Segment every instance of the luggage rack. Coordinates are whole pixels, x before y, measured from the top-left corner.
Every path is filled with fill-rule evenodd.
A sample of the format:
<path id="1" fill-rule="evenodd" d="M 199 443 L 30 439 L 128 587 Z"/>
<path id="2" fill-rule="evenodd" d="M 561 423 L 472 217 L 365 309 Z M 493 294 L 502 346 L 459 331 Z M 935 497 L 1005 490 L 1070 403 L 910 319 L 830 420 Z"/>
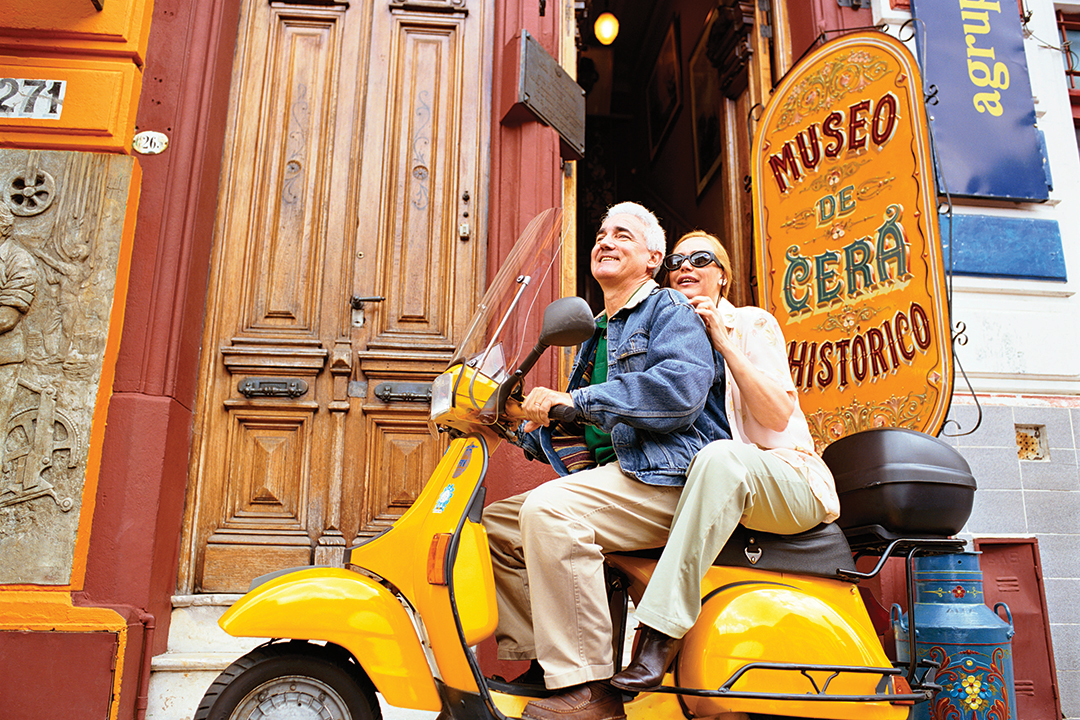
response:
<path id="1" fill-rule="evenodd" d="M 866 525 L 852 528 L 842 528 L 852 550 L 856 552 L 856 559 L 865 556 L 882 556 L 882 564 L 890 557 L 916 546 L 926 551 L 922 554 L 945 554 L 960 551 L 966 546 L 966 541 L 958 538 L 936 534 L 908 534 L 900 535 L 892 532 L 879 525 Z M 875 576 L 881 569 L 880 565 L 870 574 L 853 573 L 852 575 L 863 579 Z"/>
<path id="2" fill-rule="evenodd" d="M 865 556 L 880 557 L 872 571 L 863 572 L 838 567 L 834 576 L 854 582 L 879 575 L 889 557 L 906 557 L 905 569 L 909 612 L 909 663 L 896 663 L 891 667 L 840 666 L 793 663 L 750 662 L 738 668 L 725 682 L 715 689 L 687 687 L 680 685 L 677 670 L 674 685 L 650 688 L 649 692 L 709 698 L 816 701 L 821 702 L 887 702 L 899 705 L 920 703 L 931 699 L 942 688 L 927 677 L 930 672 L 939 668 L 939 663 L 930 660 L 918 661 L 915 652 L 914 586 L 912 580 L 912 560 L 917 555 L 945 554 L 964 551 L 966 540 L 940 535 L 897 535 L 876 524 L 853 528 L 843 528 L 843 533 L 856 559 Z M 808 683 L 806 693 L 747 692 L 732 689 L 735 683 L 749 673 L 763 670 L 786 671 L 803 675 Z M 829 694 L 829 686 L 837 676 L 848 673 L 875 674 L 882 676 L 873 694 L 863 695 Z M 606 572 L 610 595 L 613 626 L 625 629 L 625 596 L 625 579 L 608 565 Z M 887 684 L 890 677 L 906 680 L 907 687 L 893 687 L 891 694 Z M 622 665 L 622 643 L 616 643 L 613 649 L 616 665 Z M 551 694 L 538 687 L 537 696 Z"/>
<path id="3" fill-rule="evenodd" d="M 929 661 L 918 662 L 916 658 L 916 643 L 915 594 L 913 578 L 913 560 L 916 555 L 936 555 L 963 552 L 967 542 L 958 538 L 939 535 L 898 535 L 877 524 L 843 529 L 856 559 L 866 556 L 880 558 L 874 568 L 868 572 L 863 572 L 839 569 L 838 574 L 852 580 L 870 579 L 878 575 L 890 557 L 905 557 L 905 580 L 908 611 L 908 658 L 906 678 L 913 690 L 925 688 L 938 688 L 925 680 L 929 672 L 938 665 Z M 917 677 L 917 670 L 923 670 L 921 676 Z"/>
<path id="4" fill-rule="evenodd" d="M 821 665 L 786 663 L 750 662 L 740 667 L 731 677 L 715 690 L 679 686 L 677 672 L 674 686 L 663 685 L 648 690 L 652 692 L 710 698 L 745 699 L 756 699 L 780 701 L 857 702 L 887 702 L 898 705 L 910 705 L 931 699 L 942 688 L 931 682 L 921 682 L 917 687 L 901 688 L 908 692 L 889 692 L 888 677 L 900 675 L 905 671 L 900 667 L 880 668 L 857 666 Z M 750 692 L 733 690 L 732 686 L 745 675 L 756 670 L 778 670 L 801 674 L 806 678 L 810 691 L 805 693 Z M 838 676 L 845 673 L 874 674 L 882 676 L 873 694 L 863 695 L 841 695 L 828 693 L 829 684 Z M 915 664 L 926 673 L 940 665 L 932 660 Z M 810 673 L 830 673 L 821 684 Z"/>

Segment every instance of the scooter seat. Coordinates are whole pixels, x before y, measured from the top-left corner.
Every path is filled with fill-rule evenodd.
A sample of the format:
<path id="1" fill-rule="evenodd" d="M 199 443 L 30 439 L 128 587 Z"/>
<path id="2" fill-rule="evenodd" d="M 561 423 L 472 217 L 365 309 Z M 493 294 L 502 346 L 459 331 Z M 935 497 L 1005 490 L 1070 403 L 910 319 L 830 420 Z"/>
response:
<path id="1" fill-rule="evenodd" d="M 713 564 L 717 566 L 743 567 L 847 580 L 852 580 L 839 574 L 839 570 L 852 571 L 856 570 L 852 552 L 843 531 L 833 523 L 819 525 L 804 532 L 792 535 L 782 535 L 752 530 L 739 524 Z M 619 554 L 658 559 L 664 548 L 650 549 Z"/>
<path id="2" fill-rule="evenodd" d="M 781 535 L 753 530 L 739 525 L 716 559 L 714 565 L 752 568 L 841 579 L 846 579 L 839 574 L 839 570 L 852 571 L 856 569 L 853 557 L 844 532 L 834 523 L 822 524 L 795 535 Z"/>

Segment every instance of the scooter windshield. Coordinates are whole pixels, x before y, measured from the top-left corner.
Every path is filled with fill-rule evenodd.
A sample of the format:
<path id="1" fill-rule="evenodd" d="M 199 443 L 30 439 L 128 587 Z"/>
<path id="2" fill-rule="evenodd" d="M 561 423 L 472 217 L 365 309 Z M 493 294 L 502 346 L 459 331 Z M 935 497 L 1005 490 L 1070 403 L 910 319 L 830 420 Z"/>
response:
<path id="1" fill-rule="evenodd" d="M 449 366 L 465 362 L 477 368 L 486 376 L 497 382 L 503 381 L 522 358 L 527 337 L 536 337 L 539 325 L 536 299 L 561 254 L 562 212 L 555 207 L 542 212 L 533 219 L 519 237 L 484 296 L 472 320 L 465 337 L 459 345 Z"/>

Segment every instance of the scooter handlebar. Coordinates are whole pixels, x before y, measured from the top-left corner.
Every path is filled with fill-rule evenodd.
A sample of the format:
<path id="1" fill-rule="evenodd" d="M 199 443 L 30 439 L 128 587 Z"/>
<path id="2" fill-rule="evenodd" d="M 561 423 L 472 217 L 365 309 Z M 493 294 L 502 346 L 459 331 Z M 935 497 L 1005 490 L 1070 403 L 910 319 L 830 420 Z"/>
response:
<path id="1" fill-rule="evenodd" d="M 548 417 L 552 420 L 559 422 L 568 423 L 576 421 L 578 414 L 576 407 L 568 405 L 557 404 L 548 409 Z"/>
<path id="2" fill-rule="evenodd" d="M 578 414 L 576 407 L 567 405 L 558 404 L 551 407 L 548 412 L 548 416 L 551 421 L 570 423 L 577 420 Z M 505 415 L 508 419 L 516 421 L 528 420 L 521 408 L 519 402 L 511 398 L 506 402 L 505 409 Z"/>

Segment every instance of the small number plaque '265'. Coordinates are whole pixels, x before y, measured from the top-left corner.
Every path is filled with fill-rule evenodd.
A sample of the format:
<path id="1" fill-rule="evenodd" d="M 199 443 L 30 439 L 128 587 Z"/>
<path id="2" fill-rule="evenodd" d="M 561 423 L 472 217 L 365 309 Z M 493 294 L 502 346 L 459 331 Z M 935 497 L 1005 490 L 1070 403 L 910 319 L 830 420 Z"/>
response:
<path id="1" fill-rule="evenodd" d="M 9 118 L 60 119 L 67 81 L 57 80 L 0 78 L 0 119 Z"/>

